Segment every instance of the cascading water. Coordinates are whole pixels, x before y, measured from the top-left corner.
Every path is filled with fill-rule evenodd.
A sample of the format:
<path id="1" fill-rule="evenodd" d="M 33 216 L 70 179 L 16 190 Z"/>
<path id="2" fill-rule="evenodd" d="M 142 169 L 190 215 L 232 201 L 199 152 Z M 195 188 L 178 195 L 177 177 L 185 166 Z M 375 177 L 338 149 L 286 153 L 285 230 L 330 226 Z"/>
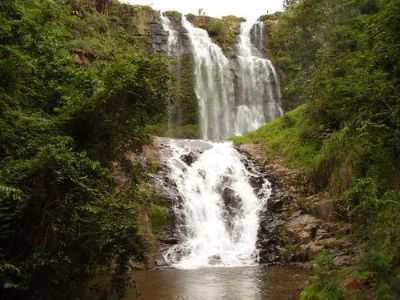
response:
<path id="1" fill-rule="evenodd" d="M 186 29 L 193 48 L 195 83 L 196 94 L 199 100 L 201 131 L 203 139 L 212 140 L 220 140 L 233 135 L 240 135 L 260 127 L 267 122 L 281 115 L 282 111 L 280 103 L 280 86 L 277 74 L 270 60 L 263 57 L 262 53 L 264 42 L 264 24 L 260 22 L 254 25 L 249 22 L 242 23 L 237 46 L 237 61 L 238 67 L 234 71 L 234 65 L 224 54 L 221 48 L 213 42 L 206 31 L 195 27 L 183 17 L 182 25 Z M 235 93 L 235 86 L 234 73 L 237 77 L 236 96 Z"/>
<path id="2" fill-rule="evenodd" d="M 181 56 L 183 52 L 184 47 L 180 38 L 180 34 L 176 27 L 167 16 L 161 15 L 160 18 L 162 27 L 164 31 L 168 33 L 167 47 L 166 50 L 169 56 L 174 58 L 169 65 L 170 73 L 174 75 L 175 81 L 175 87 L 179 92 L 182 88 L 183 83 L 182 76 L 182 67 Z M 180 129 L 184 122 L 185 118 L 184 113 L 182 107 L 182 97 L 178 96 L 174 100 L 168 107 L 168 135 L 172 136 L 181 134 Z"/>
<path id="3" fill-rule="evenodd" d="M 178 234 L 181 241 L 178 245 L 171 247 L 165 255 L 166 261 L 179 268 L 193 268 L 209 266 L 238 266 L 251 265 L 257 262 L 257 253 L 256 246 L 259 223 L 259 213 L 266 203 L 271 191 L 269 182 L 264 180 L 256 193 L 251 183 L 251 178 L 258 178 L 256 171 L 250 172 L 243 163 L 244 157 L 235 149 L 231 143 L 214 143 L 202 141 L 178 140 L 169 140 L 168 148 L 170 152 L 167 159 L 167 164 L 170 170 L 169 178 L 175 183 L 180 200 L 175 207 L 175 214 L 179 222 Z"/>
<path id="4" fill-rule="evenodd" d="M 259 53 L 263 53 L 266 47 L 265 38 L 265 27 L 263 22 L 260 21 L 255 23 L 250 31 L 251 41 L 256 48 L 261 52 Z"/>
<path id="5" fill-rule="evenodd" d="M 195 91 L 199 101 L 201 133 L 202 138 L 208 140 L 220 140 L 233 134 L 232 125 L 234 121 L 234 111 L 235 103 L 233 77 L 230 66 L 230 62 L 224 55 L 222 49 L 213 42 L 206 31 L 202 29 L 194 27 L 184 16 L 181 23 L 186 30 L 191 41 L 195 68 L 194 70 L 195 80 Z"/>
<path id="6" fill-rule="evenodd" d="M 281 114 L 279 81 L 272 63 L 262 55 L 264 47 L 264 29 L 261 23 L 252 27 L 250 23 L 242 23 L 237 46 L 237 61 L 228 59 L 220 47 L 213 43 L 206 30 L 195 27 L 183 16 L 182 25 L 190 41 L 194 67 L 195 92 L 198 99 L 202 141 L 178 140 L 168 140 L 164 141 L 168 153 L 162 156 L 169 170 L 168 182 L 174 189 L 175 206 L 174 211 L 177 222 L 177 236 L 180 243 L 169 248 L 164 254 L 166 261 L 177 268 L 193 268 L 211 266 L 244 266 L 256 263 L 258 255 L 256 246 L 260 220 L 260 214 L 271 194 L 270 183 L 248 165 L 252 164 L 236 150 L 231 143 L 210 142 L 219 141 L 230 136 L 244 133 L 256 129 Z M 168 18 L 162 16 L 161 21 L 168 34 L 168 53 L 172 56 L 178 55 L 179 35 Z M 259 184 L 261 178 L 261 185 L 256 187 L 252 184 L 254 177 Z"/>
<path id="7" fill-rule="evenodd" d="M 163 15 L 160 16 L 162 26 L 164 30 L 168 33 L 168 38 L 167 49 L 168 55 L 173 56 L 177 56 L 179 53 L 179 31 L 175 30 L 169 18 Z"/>
<path id="8" fill-rule="evenodd" d="M 260 51 L 264 42 L 264 32 L 262 23 L 257 23 L 253 26 L 250 22 L 245 22 L 241 24 L 241 30 L 237 47 L 238 51 L 238 90 L 239 92 L 237 104 L 236 129 L 235 133 L 241 135 L 249 131 L 257 129 L 267 122 L 283 114 L 280 103 L 280 87 L 278 78 L 275 70 L 270 60 L 264 58 Z M 252 44 L 252 34 L 256 45 Z"/>

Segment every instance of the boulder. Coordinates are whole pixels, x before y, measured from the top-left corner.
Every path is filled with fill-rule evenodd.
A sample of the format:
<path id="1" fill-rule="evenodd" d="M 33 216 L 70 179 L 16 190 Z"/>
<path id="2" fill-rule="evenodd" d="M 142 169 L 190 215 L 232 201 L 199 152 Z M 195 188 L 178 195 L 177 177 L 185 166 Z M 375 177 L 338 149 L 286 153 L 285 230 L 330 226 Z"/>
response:
<path id="1" fill-rule="evenodd" d="M 184 162 L 189 166 L 190 166 L 198 159 L 198 155 L 193 152 L 192 152 L 183 155 L 179 158 Z"/>
<path id="2" fill-rule="evenodd" d="M 222 195 L 223 202 L 226 209 L 229 213 L 232 213 L 237 211 L 240 210 L 242 205 L 241 200 L 239 196 L 234 190 L 229 187 L 225 187 L 223 190 Z"/>
<path id="3" fill-rule="evenodd" d="M 209 265 L 216 265 L 221 263 L 221 256 L 219 255 L 215 255 L 208 257 L 208 261 Z"/>

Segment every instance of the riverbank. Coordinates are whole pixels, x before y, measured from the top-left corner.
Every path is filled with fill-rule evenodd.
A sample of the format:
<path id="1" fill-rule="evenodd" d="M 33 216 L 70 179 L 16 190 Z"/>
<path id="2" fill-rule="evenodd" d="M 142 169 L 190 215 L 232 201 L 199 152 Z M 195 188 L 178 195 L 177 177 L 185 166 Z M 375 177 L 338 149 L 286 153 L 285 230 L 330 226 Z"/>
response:
<path id="1" fill-rule="evenodd" d="M 255 161 L 258 166 L 260 166 L 272 185 L 273 192 L 268 202 L 268 210 L 275 215 L 277 229 L 273 241 L 267 233 L 272 224 L 265 220 L 261 223 L 260 234 L 264 236 L 264 240 L 260 240 L 259 243 L 276 243 L 275 251 L 281 263 L 299 263 L 307 267 L 311 267 L 311 261 L 325 250 L 334 253 L 336 265 L 341 266 L 351 265 L 354 257 L 349 236 L 352 226 L 338 219 L 335 207 L 335 200 L 326 193 L 315 193 L 305 173 L 295 169 L 290 169 L 284 166 L 283 159 L 278 157 L 266 157 L 264 146 L 255 144 L 241 144 L 236 147 L 239 151 Z"/>

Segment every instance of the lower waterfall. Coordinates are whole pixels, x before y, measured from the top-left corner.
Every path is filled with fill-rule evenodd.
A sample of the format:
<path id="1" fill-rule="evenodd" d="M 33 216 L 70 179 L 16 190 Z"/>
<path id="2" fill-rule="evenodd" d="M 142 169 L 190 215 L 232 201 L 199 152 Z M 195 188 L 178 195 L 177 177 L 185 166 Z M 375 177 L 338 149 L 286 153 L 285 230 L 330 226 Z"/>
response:
<path id="1" fill-rule="evenodd" d="M 165 163 L 169 169 L 169 179 L 176 188 L 178 197 L 174 208 L 174 212 L 177 219 L 177 234 L 180 242 L 176 245 L 171 247 L 165 254 L 166 261 L 174 267 L 186 269 L 215 266 L 246 266 L 256 264 L 258 257 L 256 246 L 260 212 L 266 204 L 271 192 L 270 183 L 249 167 L 249 163 L 229 142 L 217 143 L 195 140 L 167 140 L 168 154 L 164 154 Z M 255 179 L 261 180 L 256 189 L 253 183 Z"/>

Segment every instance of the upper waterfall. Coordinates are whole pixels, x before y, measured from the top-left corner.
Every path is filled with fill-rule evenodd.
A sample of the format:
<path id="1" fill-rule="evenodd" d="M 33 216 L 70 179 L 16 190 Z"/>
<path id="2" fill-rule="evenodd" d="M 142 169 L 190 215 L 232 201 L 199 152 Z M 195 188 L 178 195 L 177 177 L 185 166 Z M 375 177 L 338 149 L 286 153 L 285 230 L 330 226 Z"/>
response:
<path id="1" fill-rule="evenodd" d="M 162 26 L 165 31 L 168 32 L 168 40 L 167 47 L 168 55 L 173 56 L 174 56 L 178 55 L 179 43 L 179 32 L 173 28 L 173 27 L 169 18 L 165 16 L 161 15 L 160 17 Z"/>
<path id="2" fill-rule="evenodd" d="M 280 87 L 278 76 L 270 60 L 264 58 L 262 51 L 264 42 L 264 34 L 263 23 L 259 22 L 254 25 L 248 22 L 242 23 L 237 47 L 238 59 L 238 97 L 237 102 L 236 129 L 235 133 L 240 135 L 260 127 L 265 123 L 281 115 L 282 115 Z M 251 41 L 255 41 L 255 44 Z"/>
<path id="3" fill-rule="evenodd" d="M 192 45 L 194 62 L 195 90 L 199 102 L 201 133 L 202 138 L 208 140 L 219 140 L 233 134 L 232 125 L 235 120 L 234 114 L 235 102 L 233 76 L 229 61 L 225 56 L 221 48 L 213 42 L 206 31 L 195 27 L 183 16 L 182 21 L 182 26 L 186 29 Z"/>
<path id="4" fill-rule="evenodd" d="M 168 32 L 168 45 L 167 49 L 170 56 L 180 57 L 179 48 L 181 35 L 186 35 L 190 43 L 190 53 L 193 59 L 194 91 L 198 101 L 200 137 L 206 140 L 219 140 L 236 135 L 241 135 L 258 128 L 282 114 L 280 85 L 278 75 L 271 61 L 264 56 L 265 44 L 265 31 L 263 22 L 245 22 L 241 23 L 241 29 L 237 41 L 235 55 L 231 58 L 226 57 L 223 51 L 210 37 L 206 30 L 196 27 L 183 16 L 181 25 L 183 32 L 178 32 L 166 15 L 161 17 L 161 22 L 165 31 Z"/>

